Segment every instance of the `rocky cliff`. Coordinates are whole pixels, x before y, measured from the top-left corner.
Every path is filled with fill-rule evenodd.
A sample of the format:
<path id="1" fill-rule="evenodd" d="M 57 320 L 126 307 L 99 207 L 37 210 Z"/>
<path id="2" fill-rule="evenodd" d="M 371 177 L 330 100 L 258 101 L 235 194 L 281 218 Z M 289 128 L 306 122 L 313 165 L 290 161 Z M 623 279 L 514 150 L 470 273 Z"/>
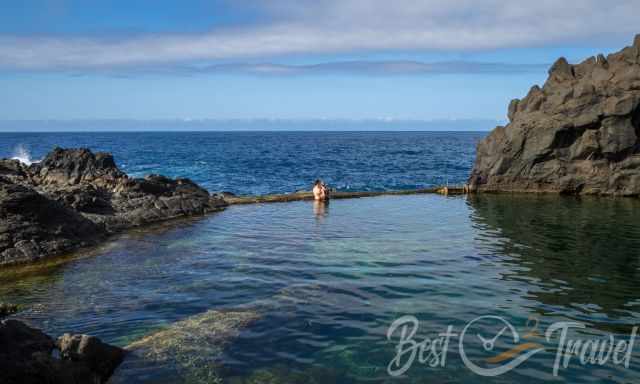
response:
<path id="1" fill-rule="evenodd" d="M 470 191 L 552 192 L 556 193 L 637 196 L 640 192 L 640 34 L 631 46 L 609 55 L 588 58 L 579 64 L 571 65 L 563 58 L 558 59 L 549 70 L 549 76 L 543 87 L 533 86 L 524 98 L 511 101 L 508 110 L 509 124 L 495 128 L 477 147 L 477 157 L 469 182 Z"/>
<path id="2" fill-rule="evenodd" d="M 131 178 L 117 168 L 112 155 L 105 153 L 93 153 L 86 149 L 66 149 L 56 148 L 39 163 L 27 166 L 14 160 L 0 160 L 0 266 L 32 261 L 70 251 L 83 246 L 91 245 L 110 234 L 129 228 L 175 218 L 202 214 L 224 208 L 226 204 L 221 198 L 210 196 L 208 192 L 188 179 L 171 179 L 158 175 L 150 175 L 144 178 Z"/>

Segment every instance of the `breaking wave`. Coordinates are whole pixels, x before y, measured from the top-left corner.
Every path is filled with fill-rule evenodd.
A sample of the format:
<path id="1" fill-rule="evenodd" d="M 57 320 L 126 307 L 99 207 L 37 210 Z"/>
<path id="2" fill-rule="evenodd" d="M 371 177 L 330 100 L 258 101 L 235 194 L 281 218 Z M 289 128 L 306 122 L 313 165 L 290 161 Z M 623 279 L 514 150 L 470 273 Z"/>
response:
<path id="1" fill-rule="evenodd" d="M 22 163 L 26 165 L 30 165 L 39 161 L 37 160 L 33 160 L 30 153 L 29 152 L 23 145 L 19 145 L 14 149 L 12 158 L 11 159 L 20 161 Z"/>

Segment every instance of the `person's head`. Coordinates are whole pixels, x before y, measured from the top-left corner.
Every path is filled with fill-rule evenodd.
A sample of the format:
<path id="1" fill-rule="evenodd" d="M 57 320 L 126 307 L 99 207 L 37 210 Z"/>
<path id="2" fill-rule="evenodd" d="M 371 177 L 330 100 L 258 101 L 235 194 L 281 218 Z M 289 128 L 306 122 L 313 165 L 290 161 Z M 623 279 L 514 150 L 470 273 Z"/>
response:
<path id="1" fill-rule="evenodd" d="M 321 180 L 320 179 L 316 179 L 315 183 L 314 181 L 314 186 L 321 186 L 323 184 Z"/>

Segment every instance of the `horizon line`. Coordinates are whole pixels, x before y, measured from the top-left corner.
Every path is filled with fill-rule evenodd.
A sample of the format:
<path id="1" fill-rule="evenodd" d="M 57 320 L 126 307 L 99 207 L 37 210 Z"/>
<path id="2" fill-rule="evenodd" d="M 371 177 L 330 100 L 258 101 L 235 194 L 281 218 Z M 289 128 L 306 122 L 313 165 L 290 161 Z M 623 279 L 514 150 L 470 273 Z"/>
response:
<path id="1" fill-rule="evenodd" d="M 383 132 L 388 133 L 430 132 L 445 133 L 474 133 L 491 132 L 492 129 L 482 130 L 457 130 L 445 129 L 441 130 L 435 129 L 422 129 L 395 130 L 373 129 L 350 130 L 332 129 L 324 130 L 302 129 L 284 129 L 280 130 L 268 129 L 261 130 L 257 129 L 252 130 L 248 129 L 224 130 L 211 129 L 195 130 L 191 129 L 183 130 L 174 129 L 158 130 L 93 130 L 89 131 L 69 130 L 4 130 L 0 129 L 0 134 L 11 133 L 198 133 L 202 132 L 219 133 L 235 133 L 244 132 L 249 133 L 253 132 L 274 133 L 285 133 L 289 132 L 310 133 L 336 132 L 351 133 Z"/>
<path id="2" fill-rule="evenodd" d="M 32 122 L 48 123 L 49 122 L 86 122 L 90 121 L 103 122 L 182 122 L 187 123 L 210 122 L 260 122 L 264 121 L 281 122 L 329 122 L 333 121 L 350 122 L 368 122 L 372 121 L 379 122 L 436 122 L 479 121 L 503 121 L 503 118 L 476 117 L 462 118 L 414 118 L 392 117 L 343 118 L 312 117 L 306 118 L 268 117 L 252 117 L 218 118 L 212 117 L 202 118 L 174 117 L 169 118 L 57 118 L 35 119 L 0 119 L 0 123 L 13 122 L 21 123 Z"/>
<path id="3" fill-rule="evenodd" d="M 18 120 L 0 120 L 0 133 L 39 133 L 124 132 L 368 132 L 488 132 L 497 126 L 504 125 L 505 120 L 483 118 L 459 118 L 455 119 L 449 118 L 424 120 L 418 119 L 365 118 L 361 119 L 300 118 L 296 119 L 274 118 L 237 118 L 233 119 L 74 119 Z"/>

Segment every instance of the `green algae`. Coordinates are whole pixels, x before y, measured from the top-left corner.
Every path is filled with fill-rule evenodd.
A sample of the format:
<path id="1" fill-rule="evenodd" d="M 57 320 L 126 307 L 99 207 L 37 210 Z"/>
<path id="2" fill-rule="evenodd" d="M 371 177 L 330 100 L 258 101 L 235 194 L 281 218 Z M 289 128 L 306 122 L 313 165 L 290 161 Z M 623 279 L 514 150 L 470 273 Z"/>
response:
<path id="1" fill-rule="evenodd" d="M 260 318 L 259 313 L 252 311 L 224 311 L 210 310 L 174 323 L 164 329 L 157 331 L 129 344 L 126 348 L 130 353 L 122 367 L 112 379 L 111 383 L 126 383 L 138 374 L 136 367 L 142 365 L 151 366 L 166 373 L 167 382 L 176 382 L 193 384 L 206 383 L 222 383 L 221 379 L 218 373 L 221 368 L 219 360 L 224 350 L 234 338 L 238 336 L 242 330 Z"/>

